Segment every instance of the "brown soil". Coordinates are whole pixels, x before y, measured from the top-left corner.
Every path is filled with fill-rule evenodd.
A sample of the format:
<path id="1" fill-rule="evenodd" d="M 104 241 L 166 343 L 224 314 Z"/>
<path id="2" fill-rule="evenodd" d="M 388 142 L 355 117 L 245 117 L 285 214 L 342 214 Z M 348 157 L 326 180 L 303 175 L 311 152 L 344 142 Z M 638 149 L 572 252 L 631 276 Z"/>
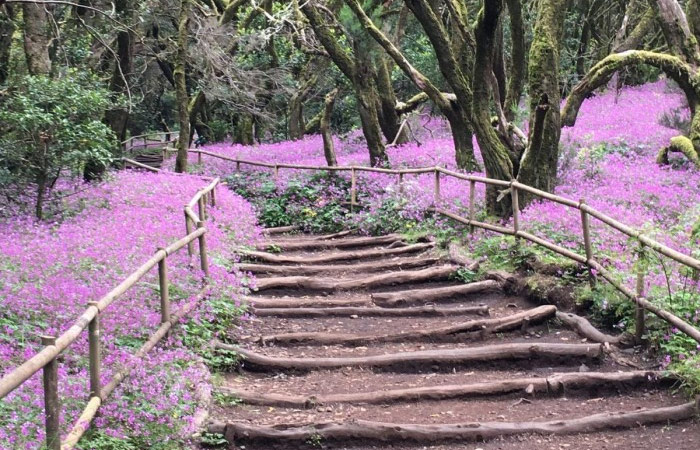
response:
<path id="1" fill-rule="evenodd" d="M 680 405 L 688 401 L 668 380 L 643 383 L 639 385 L 601 384 L 592 388 L 530 394 L 523 391 L 494 395 L 470 395 L 464 398 L 428 399 L 371 404 L 358 402 L 306 405 L 305 409 L 243 404 L 231 406 L 212 405 L 212 422 L 245 424 L 260 427 L 279 425 L 298 426 L 328 422 L 351 423 L 360 420 L 399 424 L 463 424 L 477 422 L 545 422 L 581 418 L 605 412 L 632 412 Z M 656 362 L 639 349 L 613 350 L 598 358 L 550 358 L 504 359 L 491 362 L 433 365 L 402 365 L 385 368 L 349 368 L 301 371 L 287 370 L 262 371 L 243 364 L 239 372 L 225 375 L 217 389 L 222 392 L 265 395 L 314 396 L 361 393 L 434 386 L 463 385 L 514 379 L 547 377 L 562 373 L 604 372 L 611 373 L 657 368 Z M 443 339 L 420 339 L 404 342 L 364 345 L 262 345 L 259 337 L 285 333 L 306 332 L 342 333 L 352 335 L 374 335 L 422 330 L 474 320 L 480 316 L 359 317 L 347 316 L 303 318 L 261 317 L 230 333 L 242 348 L 271 357 L 310 358 L 357 357 L 445 349 L 473 348 L 511 343 L 533 343 L 581 344 L 589 341 L 555 319 L 521 329 L 496 334 L 462 333 Z M 700 426 L 694 418 L 675 423 L 639 424 L 633 428 L 569 435 L 544 435 L 528 434 L 500 437 L 484 442 L 414 442 L 403 440 L 387 442 L 359 438 L 339 441 L 311 435 L 305 442 L 277 439 L 262 441 L 235 435 L 230 448 L 253 449 L 429 449 L 434 450 L 587 449 L 662 449 L 687 450 L 700 448 Z M 456 280 L 430 283 L 408 283 L 366 291 L 339 292 L 329 295 L 286 289 L 265 291 L 258 297 L 292 302 L 301 299 L 324 305 L 343 300 L 355 300 L 361 307 L 374 307 L 370 295 L 375 292 L 390 292 L 456 285 Z M 433 303 L 452 307 L 486 305 L 491 309 L 488 318 L 506 317 L 538 306 L 525 298 L 498 291 L 439 300 Z M 347 269 L 333 271 L 333 278 L 354 278 L 376 274 L 353 271 L 353 264 L 366 261 L 347 262 Z M 284 252 L 284 256 L 315 255 L 359 250 L 355 248 L 332 249 L 325 252 Z M 411 253 L 391 256 L 386 259 L 415 258 L 421 254 Z M 309 237 L 283 237 L 287 245 L 296 239 L 308 241 Z M 361 247 L 363 251 L 383 247 Z"/>

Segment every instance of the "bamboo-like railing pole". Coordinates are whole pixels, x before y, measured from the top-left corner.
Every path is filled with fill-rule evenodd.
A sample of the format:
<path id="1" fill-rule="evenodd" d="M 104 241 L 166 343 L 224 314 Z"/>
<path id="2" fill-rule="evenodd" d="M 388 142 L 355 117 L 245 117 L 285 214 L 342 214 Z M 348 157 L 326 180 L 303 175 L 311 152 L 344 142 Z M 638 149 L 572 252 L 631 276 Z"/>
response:
<path id="1" fill-rule="evenodd" d="M 200 220 L 204 221 L 207 219 L 206 216 L 206 203 L 204 197 L 204 195 L 201 195 L 198 201 L 198 212 Z"/>
<path id="2" fill-rule="evenodd" d="M 403 183 L 404 183 L 403 177 L 404 179 L 404 175 L 402 172 L 398 174 L 398 181 L 399 193 L 402 194 L 404 193 L 404 187 Z"/>
<path id="3" fill-rule="evenodd" d="M 351 170 L 351 209 L 355 207 L 357 196 L 357 175 L 354 166 Z"/>
<path id="4" fill-rule="evenodd" d="M 58 363 L 55 357 L 43 367 L 43 379 L 44 401 L 45 419 L 46 441 L 46 448 L 49 450 L 60 450 L 60 405 L 58 393 Z M 53 336 L 41 336 L 42 345 L 46 347 L 56 345 L 56 338 Z"/>
<path id="5" fill-rule="evenodd" d="M 167 266 L 167 258 L 163 258 L 159 263 L 159 285 L 160 297 L 161 319 L 161 323 L 167 323 L 170 319 L 170 309 L 169 286 Z M 158 249 L 164 251 L 166 249 Z"/>
<path id="6" fill-rule="evenodd" d="M 199 237 L 200 259 L 200 265 L 206 279 L 210 277 L 208 257 L 207 251 L 206 238 L 206 233 L 202 233 Z M 197 227 L 201 229 L 206 229 L 205 223 L 206 222 L 202 221 L 197 222 Z"/>
<path id="7" fill-rule="evenodd" d="M 583 238 L 586 257 L 586 264 L 588 268 L 589 276 L 589 282 L 591 286 L 595 283 L 595 279 L 590 263 L 593 259 L 593 255 L 591 238 L 590 231 L 590 219 L 588 214 L 585 209 L 586 208 L 580 207 L 581 218 Z M 581 199 L 579 203 L 581 206 L 585 205 L 584 199 Z"/>
<path id="8" fill-rule="evenodd" d="M 475 220 L 475 206 L 476 184 L 476 180 L 470 180 L 469 189 L 469 220 L 473 223 Z M 474 227 L 470 224 L 470 232 L 473 232 Z"/>
<path id="9" fill-rule="evenodd" d="M 186 232 L 189 236 L 192 232 L 192 223 L 187 210 L 187 205 L 186 205 L 184 214 L 185 218 Z M 187 244 L 188 250 L 188 254 L 191 258 L 194 253 L 194 245 L 192 241 L 191 241 Z"/>
<path id="10" fill-rule="evenodd" d="M 645 322 L 645 309 L 639 304 L 637 303 L 635 313 L 635 338 L 637 343 L 641 343 L 646 329 Z M 642 256 L 641 252 L 640 252 L 636 282 L 636 294 L 638 298 L 644 298 L 644 279 L 645 277 L 644 268 L 641 260 Z"/>
<path id="11" fill-rule="evenodd" d="M 434 205 L 438 206 L 440 199 L 441 195 L 440 188 L 440 171 L 436 168 L 434 172 Z"/>
<path id="12" fill-rule="evenodd" d="M 88 328 L 89 346 L 89 360 L 90 382 L 90 397 L 100 396 L 101 384 L 100 378 L 101 374 L 101 358 L 100 327 L 100 316 L 99 313 L 90 321 Z M 89 306 L 97 307 L 97 302 L 90 302 Z"/>
<path id="13" fill-rule="evenodd" d="M 511 192 L 512 206 L 513 228 L 516 235 L 520 230 L 520 221 L 519 198 L 518 191 L 515 183 L 511 183 L 511 187 L 510 188 Z"/>

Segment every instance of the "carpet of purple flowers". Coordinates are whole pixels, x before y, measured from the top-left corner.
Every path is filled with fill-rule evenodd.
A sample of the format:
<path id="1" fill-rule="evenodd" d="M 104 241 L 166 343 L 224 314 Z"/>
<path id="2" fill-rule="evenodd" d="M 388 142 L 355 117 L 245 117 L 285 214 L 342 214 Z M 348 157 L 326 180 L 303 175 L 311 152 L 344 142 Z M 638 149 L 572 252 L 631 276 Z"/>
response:
<path id="1" fill-rule="evenodd" d="M 208 182 L 196 176 L 123 171 L 112 175 L 107 182 L 78 191 L 64 200 L 63 217 L 60 221 L 37 223 L 30 217 L 14 217 L 1 222 L 0 257 L 2 276 L 0 283 L 0 373 L 5 373 L 38 351 L 38 336 L 44 334 L 59 335 L 82 313 L 88 302 L 97 300 L 148 259 L 159 246 L 164 246 L 184 236 L 183 205 Z M 135 374 L 124 382 L 102 408 L 96 423 L 103 434 L 97 442 L 127 436 L 135 448 L 174 448 L 173 441 L 191 433 L 192 419 L 197 407 L 195 387 L 208 385 L 209 373 L 198 355 L 180 341 L 188 335 L 180 329 L 162 346 L 151 352 L 143 362 L 132 362 L 130 356 L 160 324 L 157 271 L 152 271 L 137 285 L 116 301 L 102 314 L 103 382 L 107 383 L 118 366 L 133 365 Z M 254 213 L 247 202 L 223 187 L 219 189 L 219 207 L 211 209 L 208 240 L 212 255 L 212 280 L 217 297 L 228 299 L 233 306 L 239 297 L 242 277 L 229 271 L 233 257 L 233 246 L 253 243 L 258 234 Z M 40 448 L 43 437 L 43 404 L 41 372 L 0 402 L 0 449 Z M 59 379 L 63 426 L 67 427 L 74 422 L 88 398 L 87 339 L 84 332 L 82 337 L 65 352 L 60 360 Z M 173 310 L 192 298 L 202 287 L 199 271 L 189 269 L 188 255 L 185 249 L 168 258 Z M 205 301 L 188 323 L 214 321 L 213 312 Z"/>
<path id="2" fill-rule="evenodd" d="M 37 224 L 28 216 L 16 215 L 0 222 L 0 306 L 0 373 L 5 373 L 38 350 L 37 335 L 63 332 L 87 303 L 101 296 L 142 263 L 157 248 L 183 235 L 182 205 L 205 183 L 196 176 L 119 172 L 103 183 L 65 197 L 60 220 Z M 655 152 L 679 131 L 660 125 L 662 115 L 678 110 L 684 116 L 682 97 L 663 82 L 603 94 L 585 101 L 576 126 L 563 131 L 558 194 L 577 200 L 583 198 L 592 206 L 685 253 L 700 256 L 700 239 L 693 231 L 700 215 L 700 172 L 679 160 L 666 168 L 655 165 Z M 101 434 L 91 436 L 92 448 L 110 448 L 110 440 L 128 436 L 131 447 L 120 441 L 121 448 L 177 448 L 173 441 L 189 434 L 196 407 L 195 385 L 209 385 L 208 372 L 192 345 L 184 345 L 191 327 L 187 326 L 135 367 L 136 375 L 127 380 L 104 406 L 97 422 Z M 152 273 L 104 313 L 105 382 L 118 365 L 131 364 L 130 355 L 159 323 L 156 273 Z M 259 237 L 252 205 L 236 195 L 220 188 L 218 208 L 212 210 L 209 243 L 214 255 L 213 280 L 217 294 L 235 306 L 245 280 L 242 274 L 230 273 L 233 245 L 249 245 Z M 408 177 L 400 194 L 394 177 L 367 173 L 360 178 L 361 196 L 368 207 L 348 220 L 366 232 L 383 231 L 377 223 L 390 205 L 399 205 L 404 232 L 419 225 L 432 201 L 432 176 Z M 42 439 L 43 407 L 40 375 L 0 402 L 0 448 L 38 448 Z M 665 304 L 684 301 L 674 309 L 696 323 L 700 321 L 698 281 L 669 263 L 650 255 L 644 259 L 650 273 L 646 280 L 648 297 Z M 421 142 L 388 149 L 393 167 L 443 166 L 454 169 L 454 150 L 448 130 L 440 120 L 426 118 L 413 126 Z M 322 165 L 324 161 L 320 136 L 311 136 L 299 141 L 245 147 L 227 144 L 209 145 L 206 150 L 231 156 L 267 162 Z M 523 211 L 521 221 L 527 230 L 581 252 L 579 213 L 550 203 L 534 203 Z M 84 337 L 62 356 L 60 378 L 64 425 L 72 423 L 87 397 L 87 343 Z M 634 285 L 636 243 L 594 221 L 595 252 L 628 284 Z M 202 281 L 190 268 L 185 251 L 170 260 L 174 299 L 183 303 L 197 293 Z M 666 364 L 696 359 L 693 348 L 672 330 L 661 330 L 659 336 Z M 298 210 L 298 214 L 317 215 L 328 205 L 347 201 L 347 184 L 337 189 L 321 184 L 313 193 L 313 202 Z M 360 133 L 355 132 L 336 141 L 339 164 L 368 164 Z M 466 183 L 447 178 L 442 183 L 442 203 L 453 210 L 463 209 L 468 200 Z M 194 172 L 225 176 L 233 174 L 235 164 L 206 157 L 201 167 L 192 156 Z M 299 171 L 281 170 L 276 189 L 269 190 L 271 198 L 295 182 L 298 190 L 309 187 Z M 595 297 L 598 310 L 612 309 L 613 293 L 604 290 Z M 191 323 L 214 321 L 215 308 L 202 307 Z M 272 183 L 268 169 L 250 180 L 260 185 Z M 478 233 L 474 238 L 501 239 L 486 233 Z M 506 249 L 509 243 L 504 240 L 496 245 Z M 251 192 L 261 186 L 248 185 Z M 483 199 L 483 186 L 477 196 Z"/>

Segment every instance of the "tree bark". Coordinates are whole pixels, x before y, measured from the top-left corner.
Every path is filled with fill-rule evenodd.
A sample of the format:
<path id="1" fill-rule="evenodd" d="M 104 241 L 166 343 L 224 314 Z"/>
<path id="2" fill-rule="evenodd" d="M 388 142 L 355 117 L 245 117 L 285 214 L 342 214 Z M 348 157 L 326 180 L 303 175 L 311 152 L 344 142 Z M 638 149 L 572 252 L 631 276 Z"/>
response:
<path id="1" fill-rule="evenodd" d="M 187 90 L 186 77 L 186 73 L 188 46 L 188 31 L 190 0 L 180 0 L 180 5 L 178 19 L 177 52 L 174 73 L 176 97 L 180 129 L 177 145 L 176 172 L 187 172 L 190 129 L 189 95 Z"/>
<path id="2" fill-rule="evenodd" d="M 529 144 L 523 157 L 518 176 L 518 180 L 531 186 L 552 193 L 556 179 L 561 129 L 560 109 L 559 64 L 560 44 L 566 12 L 567 0 L 543 0 L 538 3 L 538 11 L 533 40 L 529 56 L 529 80 L 530 125 L 528 140 Z M 521 207 L 525 206 L 533 197 L 526 195 L 522 195 Z"/>
<path id="3" fill-rule="evenodd" d="M 117 58 L 110 83 L 110 91 L 117 95 L 122 95 L 126 93 L 134 71 L 134 37 L 130 30 L 120 30 L 117 35 Z M 119 107 L 121 108 L 109 110 L 105 114 L 105 121 L 110 127 L 120 141 L 126 140 L 127 127 L 129 116 L 129 111 L 127 107 Z M 114 2 L 115 10 L 121 20 L 130 24 L 134 7 L 131 0 L 118 0 Z"/>
<path id="4" fill-rule="evenodd" d="M 9 76 L 12 38 L 15 28 L 10 6 L 6 5 L 4 7 L 0 5 L 0 85 L 4 84 Z"/>
<path id="5" fill-rule="evenodd" d="M 504 6 L 503 0 L 496 0 L 485 3 L 484 7 L 480 12 L 475 31 L 475 39 L 477 44 L 473 80 L 474 99 L 473 104 L 473 120 L 479 145 L 481 149 L 487 176 L 496 179 L 510 181 L 514 176 L 512 159 L 508 149 L 500 139 L 491 122 L 491 106 L 495 97 L 491 91 L 489 81 L 492 77 L 493 59 L 499 25 Z M 486 194 L 488 211 L 492 214 L 504 217 L 511 214 L 511 210 L 509 198 L 504 197 L 502 201 L 497 201 L 498 196 L 497 187 L 488 185 Z"/>
<path id="6" fill-rule="evenodd" d="M 51 70 L 51 62 L 49 50 L 51 42 L 51 34 L 46 6 L 42 4 L 24 3 L 22 5 L 24 24 L 24 46 L 27 65 L 28 70 L 31 75 L 48 75 Z"/>
<path id="7" fill-rule="evenodd" d="M 323 113 L 320 127 L 323 141 L 324 155 L 328 166 L 337 166 L 337 161 L 333 139 L 332 133 L 330 127 L 331 118 L 335 102 L 336 97 L 338 93 L 338 89 L 336 88 L 325 96 Z"/>
<path id="8" fill-rule="evenodd" d="M 504 111 L 508 121 L 512 121 L 518 108 L 527 76 L 526 50 L 525 31 L 520 0 L 506 0 L 507 7 L 510 20 L 511 42 L 511 59 L 509 69 L 509 77 L 507 90 L 504 105 Z"/>

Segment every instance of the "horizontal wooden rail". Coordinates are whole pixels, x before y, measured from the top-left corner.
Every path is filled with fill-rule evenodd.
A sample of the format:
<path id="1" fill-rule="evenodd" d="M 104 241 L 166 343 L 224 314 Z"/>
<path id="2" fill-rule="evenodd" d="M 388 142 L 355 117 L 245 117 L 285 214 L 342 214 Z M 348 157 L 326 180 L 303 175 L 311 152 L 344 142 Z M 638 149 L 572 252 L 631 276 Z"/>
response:
<path id="1" fill-rule="evenodd" d="M 166 258 L 184 247 L 191 249 L 194 241 L 199 241 L 201 268 L 207 281 L 209 276 L 209 270 L 206 240 L 207 229 L 204 220 L 204 214 L 197 215 L 189 205 L 199 203 L 201 212 L 205 211 L 205 204 L 216 205 L 216 188 L 220 182 L 217 177 L 205 187 L 199 190 L 185 208 L 188 234 L 163 248 L 157 250 L 155 254 L 98 301 L 90 304 L 70 328 L 57 338 L 49 336 L 43 337 L 44 348 L 0 379 L 0 399 L 6 396 L 29 379 L 40 370 L 44 369 L 45 408 L 52 420 L 47 420 L 47 448 L 69 450 L 74 447 L 89 425 L 104 401 L 119 384 L 124 379 L 131 373 L 131 368 L 124 368 L 118 371 L 107 385 L 99 389 L 100 371 L 99 315 L 115 301 L 143 278 L 149 271 L 158 265 L 159 271 L 162 320 L 162 324 L 134 355 L 137 359 L 141 358 L 157 344 L 184 315 L 188 314 L 197 304 L 208 290 L 208 283 L 196 299 L 171 316 L 169 303 Z M 90 400 L 73 428 L 62 444 L 59 440 L 58 422 L 48 410 L 54 411 L 58 402 L 57 357 L 76 340 L 86 328 L 90 328 Z M 190 227 L 191 223 L 197 227 Z"/>
<path id="2" fill-rule="evenodd" d="M 400 189 L 403 193 L 403 177 L 407 174 L 435 173 L 434 192 L 434 205 L 430 210 L 467 225 L 523 239 L 548 249 L 597 271 L 618 290 L 631 299 L 639 306 L 651 312 L 696 340 L 700 343 L 700 331 L 680 318 L 669 312 L 655 306 L 642 297 L 641 292 L 635 292 L 615 280 L 611 273 L 593 258 L 593 251 L 591 243 L 589 215 L 622 233 L 639 241 L 641 245 L 646 246 L 671 259 L 700 272 L 700 260 L 679 252 L 644 235 L 640 232 L 585 204 L 583 200 L 577 201 L 556 195 L 521 183 L 516 180 L 507 181 L 456 172 L 442 167 L 434 167 L 403 169 L 390 169 L 360 166 L 320 166 L 265 163 L 229 157 L 201 150 L 190 150 L 190 152 L 234 162 L 239 170 L 241 164 L 263 167 L 275 168 L 275 175 L 280 168 L 287 168 L 322 171 L 350 171 L 352 180 L 350 205 L 356 206 L 357 190 L 356 173 L 361 171 L 383 173 L 398 175 Z M 545 200 L 552 201 L 580 211 L 582 223 L 584 246 L 586 252 L 584 256 L 520 229 L 518 201 L 519 191 L 527 192 Z M 475 220 L 475 182 L 510 189 L 513 208 L 513 229 Z M 469 219 L 437 207 L 440 200 L 440 180 L 439 173 L 469 182 Z M 644 276 L 638 275 L 638 280 Z"/>

